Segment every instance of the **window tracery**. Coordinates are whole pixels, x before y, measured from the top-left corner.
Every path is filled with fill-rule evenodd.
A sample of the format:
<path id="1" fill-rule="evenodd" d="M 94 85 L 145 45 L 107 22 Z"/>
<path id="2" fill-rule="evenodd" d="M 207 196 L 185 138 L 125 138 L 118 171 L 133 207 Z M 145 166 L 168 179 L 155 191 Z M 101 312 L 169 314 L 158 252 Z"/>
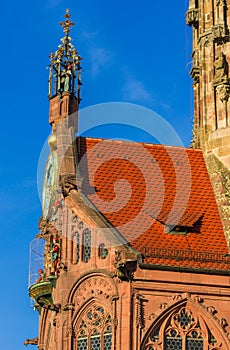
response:
<path id="1" fill-rule="evenodd" d="M 97 304 L 95 304 L 88 307 L 83 314 L 81 318 L 80 323 L 78 323 L 76 334 L 77 344 L 76 350 L 112 350 L 112 319 L 110 315 L 104 308 Z"/>
<path id="2" fill-rule="evenodd" d="M 194 314 L 188 306 L 184 306 L 179 309 L 173 311 L 168 318 L 163 321 L 161 325 L 152 330 L 152 331 L 144 343 L 142 350 L 160 350 L 158 349 L 167 350 L 193 350 L 216 349 L 217 341 L 211 331 L 203 320 L 201 316 Z"/>
<path id="3" fill-rule="evenodd" d="M 84 262 L 88 262 L 90 260 L 91 256 L 91 233 L 89 229 L 85 229 L 83 233 L 83 260 Z"/>

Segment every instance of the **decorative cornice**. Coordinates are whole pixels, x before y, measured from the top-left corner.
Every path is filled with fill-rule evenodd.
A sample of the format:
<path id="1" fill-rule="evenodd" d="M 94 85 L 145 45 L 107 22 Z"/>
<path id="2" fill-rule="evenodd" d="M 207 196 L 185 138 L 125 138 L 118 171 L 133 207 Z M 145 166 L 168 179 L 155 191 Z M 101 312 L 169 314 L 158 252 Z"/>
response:
<path id="1" fill-rule="evenodd" d="M 194 8 L 190 8 L 186 13 L 186 23 L 187 25 L 197 27 L 199 22 L 199 9 Z"/>

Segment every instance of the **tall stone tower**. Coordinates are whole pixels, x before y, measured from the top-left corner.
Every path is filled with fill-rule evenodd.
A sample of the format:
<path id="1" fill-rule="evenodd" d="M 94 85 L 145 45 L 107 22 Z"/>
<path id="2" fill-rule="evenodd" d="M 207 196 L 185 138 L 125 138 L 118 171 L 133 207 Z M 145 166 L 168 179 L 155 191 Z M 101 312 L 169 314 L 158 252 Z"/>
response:
<path id="1" fill-rule="evenodd" d="M 193 50 L 192 54 L 193 62 L 193 67 L 191 71 L 191 76 L 194 81 L 194 125 L 192 146 L 195 148 L 202 148 L 213 186 L 225 231 L 226 236 L 229 242 L 230 236 L 230 201 L 229 197 L 230 183 L 230 78 L 229 72 L 230 60 L 230 0 L 190 0 L 189 7 L 186 16 L 186 23 L 192 27 L 193 37 Z"/>

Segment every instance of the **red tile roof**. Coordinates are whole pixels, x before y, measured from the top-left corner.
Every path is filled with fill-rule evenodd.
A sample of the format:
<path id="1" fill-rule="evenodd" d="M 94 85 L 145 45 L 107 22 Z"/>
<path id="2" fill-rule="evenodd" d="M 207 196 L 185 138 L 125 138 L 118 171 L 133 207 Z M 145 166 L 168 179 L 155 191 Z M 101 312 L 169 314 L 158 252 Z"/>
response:
<path id="1" fill-rule="evenodd" d="M 78 138 L 79 149 L 80 171 L 84 179 L 83 184 L 83 192 L 112 225 L 117 228 L 130 244 L 134 248 L 143 254 L 143 262 L 147 264 L 155 264 L 163 266 L 174 266 L 220 270 L 228 270 L 228 265 L 223 255 L 228 253 L 228 249 L 216 203 L 204 160 L 201 150 L 190 149 L 186 148 L 121 141 L 86 138 Z M 179 229 L 178 233 L 170 232 Z"/>

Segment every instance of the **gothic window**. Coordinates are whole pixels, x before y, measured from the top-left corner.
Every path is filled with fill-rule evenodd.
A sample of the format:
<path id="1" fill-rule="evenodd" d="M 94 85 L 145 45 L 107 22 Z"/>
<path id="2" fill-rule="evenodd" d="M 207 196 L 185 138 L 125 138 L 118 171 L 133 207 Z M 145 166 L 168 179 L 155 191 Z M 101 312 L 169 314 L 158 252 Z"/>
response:
<path id="1" fill-rule="evenodd" d="M 216 340 L 214 336 L 211 332 L 207 327 L 201 316 L 195 316 L 191 310 L 186 306 L 184 306 L 172 312 L 168 318 L 163 321 L 161 325 L 152 330 L 142 346 L 141 350 L 156 350 L 160 349 L 165 350 L 202 350 L 207 349 L 216 344 Z M 201 329 L 201 323 L 204 326 Z"/>
<path id="2" fill-rule="evenodd" d="M 90 260 L 91 256 L 91 233 L 89 229 L 85 229 L 83 233 L 83 260 L 84 262 L 88 262 Z"/>
<path id="3" fill-rule="evenodd" d="M 79 233 L 74 233 L 71 238 L 71 261 L 73 264 L 77 264 L 79 262 L 80 258 L 80 237 Z"/>
<path id="4" fill-rule="evenodd" d="M 95 304 L 88 307 L 83 314 L 79 324 L 78 322 L 77 330 L 75 330 L 76 336 L 77 334 L 76 341 L 77 346 L 76 350 L 112 350 L 112 320 L 110 314 L 102 307 L 97 304 Z"/>
<path id="5" fill-rule="evenodd" d="M 108 255 L 108 249 L 106 248 L 104 243 L 103 243 L 99 245 L 98 254 L 98 255 L 101 259 L 105 259 Z"/>

